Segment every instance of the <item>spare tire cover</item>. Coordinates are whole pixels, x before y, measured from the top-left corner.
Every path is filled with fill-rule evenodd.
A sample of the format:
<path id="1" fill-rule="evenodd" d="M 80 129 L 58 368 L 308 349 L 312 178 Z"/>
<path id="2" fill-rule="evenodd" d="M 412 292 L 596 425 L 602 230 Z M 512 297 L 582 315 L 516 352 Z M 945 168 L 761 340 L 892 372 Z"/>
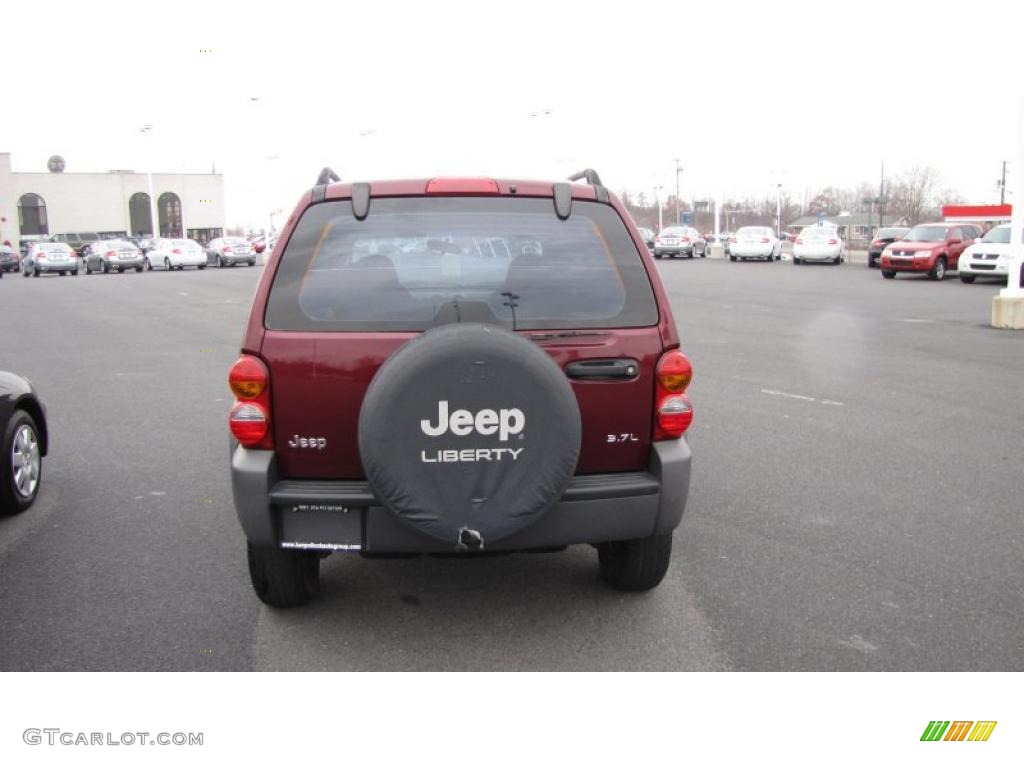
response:
<path id="1" fill-rule="evenodd" d="M 359 450 L 367 478 L 380 501 L 401 520 L 433 538 L 448 542 L 457 550 L 487 548 L 538 520 L 560 499 L 575 470 L 580 450 L 581 430 L 578 402 L 564 373 L 540 347 L 518 335 L 492 324 L 452 324 L 431 329 L 405 344 L 380 367 L 368 389 L 359 417 Z"/>

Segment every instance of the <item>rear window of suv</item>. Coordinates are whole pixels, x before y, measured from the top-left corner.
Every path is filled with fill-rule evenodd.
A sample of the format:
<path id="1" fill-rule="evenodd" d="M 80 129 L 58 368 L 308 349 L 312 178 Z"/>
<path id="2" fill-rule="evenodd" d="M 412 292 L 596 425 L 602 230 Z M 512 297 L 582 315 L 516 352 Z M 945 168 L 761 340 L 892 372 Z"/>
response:
<path id="1" fill-rule="evenodd" d="M 265 316 L 268 330 L 335 331 L 423 331 L 437 324 L 439 317 L 462 317 L 523 330 L 644 327 L 658 323 L 658 310 L 646 270 L 626 227 L 613 208 L 602 204 L 574 200 L 569 220 L 559 220 L 549 198 L 373 198 L 367 219 L 355 220 L 348 200 L 322 203 L 307 209 L 290 237 L 274 279 Z"/>

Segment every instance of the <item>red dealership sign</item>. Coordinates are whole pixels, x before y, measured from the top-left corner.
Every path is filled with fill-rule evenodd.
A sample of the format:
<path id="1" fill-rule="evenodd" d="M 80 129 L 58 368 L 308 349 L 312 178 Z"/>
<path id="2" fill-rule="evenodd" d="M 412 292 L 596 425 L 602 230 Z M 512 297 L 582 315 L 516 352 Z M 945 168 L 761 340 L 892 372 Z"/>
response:
<path id="1" fill-rule="evenodd" d="M 941 210 L 943 218 L 961 221 L 988 221 L 1011 220 L 1011 205 L 997 205 L 944 205 Z"/>

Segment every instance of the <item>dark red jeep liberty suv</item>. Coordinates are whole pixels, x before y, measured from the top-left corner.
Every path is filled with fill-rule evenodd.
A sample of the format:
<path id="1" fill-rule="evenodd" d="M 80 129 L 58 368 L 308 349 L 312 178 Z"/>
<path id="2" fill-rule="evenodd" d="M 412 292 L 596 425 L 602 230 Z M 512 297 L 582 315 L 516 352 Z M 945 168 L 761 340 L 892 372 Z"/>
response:
<path id="1" fill-rule="evenodd" d="M 654 261 L 626 210 L 590 169 L 559 183 L 468 178 L 347 184 L 325 168 L 316 185 L 298 202 L 266 267 L 253 301 L 239 359 L 228 374 L 236 401 L 230 413 L 232 478 L 235 507 L 246 537 L 252 585 L 262 602 L 279 607 L 302 604 L 317 592 L 320 558 L 339 549 L 373 555 L 550 551 L 585 542 L 597 547 L 601 575 L 610 586 L 625 590 L 647 590 L 660 583 L 669 565 L 673 531 L 682 519 L 689 488 L 691 452 L 683 436 L 693 417 L 685 392 L 692 376 Z"/>

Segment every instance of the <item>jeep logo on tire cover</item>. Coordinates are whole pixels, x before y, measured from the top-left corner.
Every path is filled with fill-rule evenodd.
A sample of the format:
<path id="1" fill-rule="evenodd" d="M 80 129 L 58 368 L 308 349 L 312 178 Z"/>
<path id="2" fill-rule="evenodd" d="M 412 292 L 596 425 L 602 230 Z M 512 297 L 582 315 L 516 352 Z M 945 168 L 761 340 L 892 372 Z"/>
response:
<path id="1" fill-rule="evenodd" d="M 424 434 L 433 437 L 438 437 L 450 430 L 455 436 L 466 436 L 474 432 L 485 436 L 497 433 L 501 442 L 507 442 L 510 435 L 520 434 L 525 426 L 525 415 L 519 408 L 503 409 L 497 412 L 491 409 L 482 409 L 474 416 L 470 411 L 462 409 L 454 411 L 449 417 L 449 401 L 443 400 L 438 403 L 437 425 L 432 425 L 428 419 L 421 420 L 420 425 Z"/>

